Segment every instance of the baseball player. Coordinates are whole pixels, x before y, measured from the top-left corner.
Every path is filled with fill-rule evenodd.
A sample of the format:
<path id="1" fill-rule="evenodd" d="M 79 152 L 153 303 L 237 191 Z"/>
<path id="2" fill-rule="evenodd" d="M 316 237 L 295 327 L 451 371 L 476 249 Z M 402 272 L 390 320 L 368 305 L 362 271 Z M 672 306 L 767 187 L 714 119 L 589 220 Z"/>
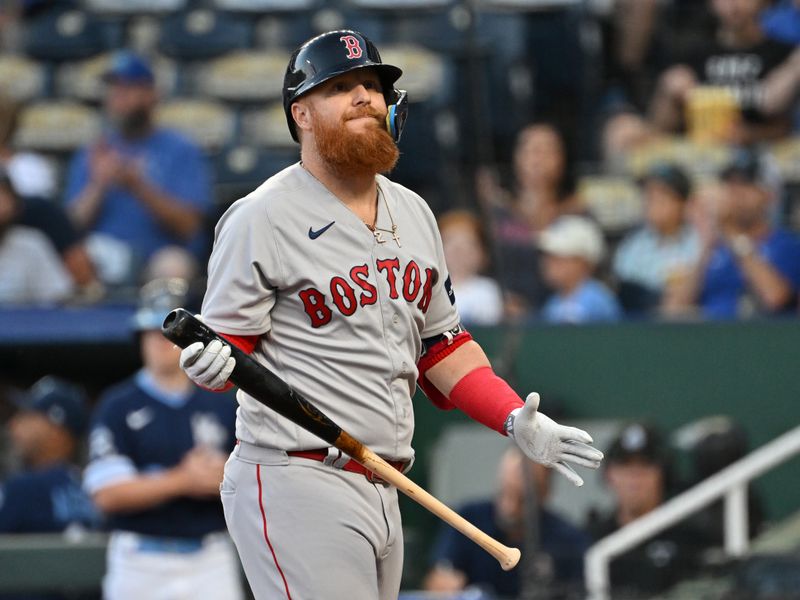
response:
<path id="1" fill-rule="evenodd" d="M 253 192 L 232 205 L 217 225 L 202 313 L 205 322 L 277 374 L 349 432 L 399 469 L 408 470 L 415 455 L 411 445 L 414 424 L 412 398 L 417 382 L 435 404 L 444 409 L 459 408 L 478 421 L 515 439 L 530 458 L 556 468 L 579 485 L 582 481 L 567 463 L 596 468 L 602 457 L 586 432 L 558 425 L 537 411 L 538 394 L 524 402 L 493 371 L 481 348 L 460 325 L 435 219 L 422 198 L 381 175 L 393 168 L 406 111 L 405 92 L 394 88 L 402 70 L 382 62 L 375 46 L 359 32 L 338 29 L 306 41 L 291 56 L 284 80 L 284 106 L 290 133 L 301 145 L 301 161 L 273 176 Z M 401 579 L 403 544 L 397 493 L 347 456 L 238 391 L 237 445 L 226 465 L 221 491 L 227 524 L 257 599 L 331 600 L 397 599 Z M 194 382 L 211 389 L 225 389 L 234 364 L 228 345 L 218 342 L 190 344 L 181 354 L 180 364 Z"/>
<path id="2" fill-rule="evenodd" d="M 139 338 L 144 366 L 137 374 L 105 392 L 94 415 L 90 436 L 90 460 L 84 475 L 84 486 L 108 518 L 111 533 L 107 555 L 107 570 L 102 593 L 107 600 L 238 600 L 242 597 L 238 562 L 227 532 L 218 494 L 225 457 L 234 444 L 235 403 L 231 397 L 221 397 L 193 386 L 178 366 L 178 350 L 160 334 L 160 326 L 169 310 L 186 302 L 187 285 L 183 279 L 154 280 L 143 288 L 141 305 L 133 320 Z"/>

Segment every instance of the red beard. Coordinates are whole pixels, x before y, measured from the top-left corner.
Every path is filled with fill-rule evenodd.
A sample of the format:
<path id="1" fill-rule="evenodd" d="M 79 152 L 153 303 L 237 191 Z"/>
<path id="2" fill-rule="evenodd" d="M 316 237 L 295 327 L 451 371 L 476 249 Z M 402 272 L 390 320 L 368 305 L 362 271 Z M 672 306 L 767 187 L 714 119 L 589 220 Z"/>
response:
<path id="1" fill-rule="evenodd" d="M 337 176 L 344 177 L 356 175 L 373 175 L 379 173 L 387 173 L 393 169 L 399 157 L 399 151 L 394 141 L 384 126 L 385 115 L 370 107 L 366 107 L 358 111 L 347 115 L 338 123 L 329 125 L 321 119 L 315 119 L 314 134 L 318 152 L 328 166 Z M 346 126 L 346 121 L 364 116 L 372 117 L 377 121 L 375 126 L 370 125 L 366 130 L 360 133 L 354 133 Z"/>

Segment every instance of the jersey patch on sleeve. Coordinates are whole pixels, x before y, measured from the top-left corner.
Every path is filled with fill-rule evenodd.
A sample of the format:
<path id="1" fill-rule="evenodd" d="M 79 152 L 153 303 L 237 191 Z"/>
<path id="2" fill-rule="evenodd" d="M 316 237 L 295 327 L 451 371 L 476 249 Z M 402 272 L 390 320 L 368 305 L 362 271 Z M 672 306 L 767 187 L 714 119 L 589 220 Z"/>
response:
<path id="1" fill-rule="evenodd" d="M 453 305 L 455 304 L 455 296 L 454 292 L 452 288 L 452 284 L 450 276 L 448 275 L 444 283 L 444 287 L 450 301 L 450 304 Z"/>

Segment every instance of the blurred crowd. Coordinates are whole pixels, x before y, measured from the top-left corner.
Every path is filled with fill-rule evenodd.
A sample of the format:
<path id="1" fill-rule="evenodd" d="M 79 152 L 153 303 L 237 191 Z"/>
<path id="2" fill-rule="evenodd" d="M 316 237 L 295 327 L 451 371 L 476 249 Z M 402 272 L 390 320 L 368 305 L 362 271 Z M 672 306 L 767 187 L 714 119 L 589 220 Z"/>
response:
<path id="1" fill-rule="evenodd" d="M 134 298 L 138 287 L 157 277 L 183 277 L 201 288 L 215 221 L 230 203 L 297 158 L 295 147 L 268 121 L 251 113 L 280 91 L 282 70 L 264 65 L 329 23 L 358 26 L 405 64 L 412 101 L 411 119 L 395 178 L 426 197 L 439 217 L 458 304 L 467 324 L 616 321 L 624 318 L 719 319 L 798 314 L 800 283 L 800 103 L 800 5 L 790 0 L 702 0 L 515 3 L 516 13 L 490 1 L 473 8 L 453 1 L 409 9 L 399 18 L 389 0 L 360 5 L 358 1 L 265 3 L 261 2 L 138 3 L 23 0 L 2 4 L 0 72 L 7 83 L 0 92 L 0 303 L 5 306 L 83 304 Z M 199 102 L 211 105 L 237 125 L 209 142 L 220 115 Z M 236 81 L 240 78 L 272 76 L 272 81 Z M 172 60 L 171 85 L 162 72 Z"/>
<path id="2" fill-rule="evenodd" d="M 495 495 L 462 506 L 461 514 L 501 542 L 523 549 L 523 560 L 516 570 L 503 571 L 494 559 L 448 527 L 443 527 L 433 548 L 424 586 L 428 591 L 452 593 L 465 590 L 487 594 L 476 598 L 562 599 L 583 598 L 583 561 L 585 552 L 595 542 L 656 509 L 687 486 L 706 478 L 747 453 L 747 440 L 740 426 L 725 417 L 710 417 L 678 429 L 669 440 L 657 426 L 641 421 L 624 422 L 607 449 L 602 473 L 603 485 L 613 501 L 606 507 L 592 507 L 578 524 L 567 519 L 550 500 L 552 471 L 532 462 L 524 461 L 517 450 L 510 447 L 499 460 Z M 693 518 L 668 529 L 612 560 L 610 577 L 614 598 L 652 598 L 684 579 L 698 575 L 717 561 L 723 541 L 721 503 L 716 503 Z M 749 491 L 750 535 L 756 535 L 764 525 L 760 497 Z M 678 456 L 688 455 L 689 469 L 678 469 Z"/>
<path id="3" fill-rule="evenodd" d="M 215 221 L 228 205 L 298 157 L 279 110 L 277 130 L 266 107 L 280 88 L 287 51 L 318 30 L 352 24 L 380 44 L 403 46 L 396 59 L 405 68 L 413 104 L 396 179 L 427 198 L 437 215 L 456 300 L 465 325 L 613 322 L 628 319 L 722 319 L 799 316 L 800 304 L 800 3 L 796 0 L 633 0 L 440 2 L 408 8 L 400 18 L 391 0 L 143 2 L 20 0 L 0 5 L 0 308 L 90 306 L 122 300 L 140 305 L 135 324 L 144 368 L 101 396 L 90 419 L 86 395 L 72 385 L 48 376 L 22 395 L 7 432 L 13 452 L 3 455 L 9 472 L 0 496 L 0 532 L 60 531 L 75 526 L 136 533 L 113 538 L 105 590 L 114 597 L 144 598 L 164 553 L 176 558 L 171 574 L 215 598 L 239 598 L 238 572 L 215 500 L 223 458 L 233 443 L 234 403 L 211 402 L 177 368 L 175 350 L 156 330 L 166 308 L 191 305 L 201 294 Z M 474 585 L 511 598 L 525 593 L 526 572 L 553 598 L 576 597 L 582 581 L 582 553 L 594 541 L 659 505 L 690 482 L 673 477 L 669 445 L 653 425 L 635 422 L 623 428 L 608 454 L 603 477 L 616 506 L 576 525 L 546 507 L 550 471 L 530 466 L 510 451 L 499 466 L 496 496 L 461 509 L 466 517 L 505 543 L 533 548 L 531 565 L 509 573 L 450 531 L 439 537 L 424 584 L 429 590 L 454 592 Z M 719 506 L 695 522 L 671 530 L 613 562 L 612 583 L 633 593 L 656 593 L 701 567 L 708 550 L 722 545 Z M 705 477 L 746 452 L 741 430 L 730 423 L 722 430 L 724 453 L 699 452 L 694 478 Z M 760 525 L 758 499 L 750 498 L 753 535 Z M 88 439 L 90 452 L 87 471 L 79 448 Z M 272 72 L 264 65 L 282 51 Z"/>
<path id="4" fill-rule="evenodd" d="M 157 279 L 146 288 L 131 327 L 136 331 L 143 362 L 141 371 L 103 391 L 93 409 L 83 388 L 49 374 L 13 397 L 14 411 L 3 433 L 9 444 L 3 463 L 8 473 L 0 488 L 0 533 L 65 533 L 75 539 L 90 531 L 110 532 L 102 597 L 116 599 L 149 597 L 157 589 L 166 598 L 238 599 L 244 597 L 238 562 L 227 534 L 217 495 L 226 453 L 234 444 L 235 401 L 232 396 L 221 397 L 193 386 L 177 365 L 177 349 L 162 337 L 158 328 L 165 311 L 186 301 L 185 281 Z M 457 509 L 465 518 L 502 543 L 523 549 L 523 562 L 513 571 L 504 571 L 491 555 L 444 523 L 430 550 L 421 589 L 456 599 L 465 591 L 485 600 L 507 598 L 562 600 L 584 597 L 583 566 L 585 552 L 595 542 L 657 508 L 679 492 L 719 471 L 750 451 L 743 427 L 725 416 L 713 416 L 684 425 L 668 436 L 654 424 L 639 420 L 620 423 L 607 449 L 601 477 L 606 504 L 592 508 L 577 521 L 550 501 L 553 471 L 525 459 L 516 447 L 508 447 L 497 464 L 495 489 Z M 611 561 L 611 582 L 616 597 L 647 598 L 719 565 L 724 539 L 722 500 Z M 748 491 L 750 537 L 758 535 L 765 521 L 758 492 Z M 75 598 L 55 594 L 47 599 Z M 40 596 L 12 596 L 32 600 Z"/>

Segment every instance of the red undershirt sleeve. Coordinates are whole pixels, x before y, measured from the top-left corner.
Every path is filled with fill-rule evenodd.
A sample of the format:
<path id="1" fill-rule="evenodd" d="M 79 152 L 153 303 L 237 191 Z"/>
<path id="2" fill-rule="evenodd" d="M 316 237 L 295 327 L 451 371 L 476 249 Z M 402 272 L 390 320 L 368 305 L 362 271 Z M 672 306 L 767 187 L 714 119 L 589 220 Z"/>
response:
<path id="1" fill-rule="evenodd" d="M 421 357 L 418 363 L 418 385 L 433 404 L 438 408 L 442 410 L 452 410 L 456 406 L 427 379 L 426 374 L 428 370 L 443 359 L 451 354 L 459 347 L 473 338 L 467 331 L 463 331 L 451 338 L 445 337 L 429 348 L 425 354 Z"/>
<path id="2" fill-rule="evenodd" d="M 220 333 L 219 335 L 231 344 L 247 354 L 252 354 L 258 341 L 260 336 L 255 335 L 251 336 L 243 336 Z M 234 387 L 232 382 L 228 381 L 224 387 L 218 390 L 213 390 L 211 391 L 224 392 L 228 391 Z"/>
<path id="3" fill-rule="evenodd" d="M 419 370 L 418 385 L 435 406 L 443 410 L 460 409 L 472 419 L 505 435 L 504 423 L 509 413 L 513 410 L 524 405 L 523 401 L 513 389 L 488 366 L 475 368 L 460 379 L 452 389 L 448 398 L 427 379 L 426 372 L 436 364 L 451 354 L 459 347 L 473 338 L 468 332 L 462 331 L 451 339 L 444 338 L 431 347 L 420 360 L 418 366 Z"/>

